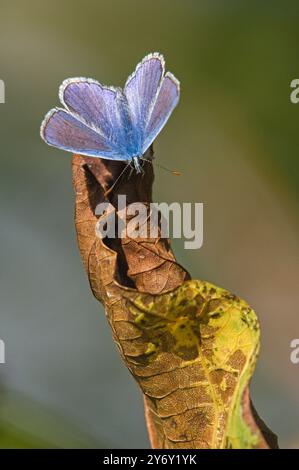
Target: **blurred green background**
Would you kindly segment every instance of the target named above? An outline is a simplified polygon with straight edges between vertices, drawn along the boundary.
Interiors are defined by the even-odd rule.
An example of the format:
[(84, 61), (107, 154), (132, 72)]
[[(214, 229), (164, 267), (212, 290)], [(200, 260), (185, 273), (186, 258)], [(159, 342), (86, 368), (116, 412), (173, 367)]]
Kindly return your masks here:
[(266, 1), (132, 0), (13, 1), (1, 0), (0, 31), (0, 77), (6, 83), (6, 103), (0, 105), (1, 167), (0, 178), (1, 200), (0, 262), (1, 292), (0, 338), (6, 342), (6, 365), (0, 365), (0, 447), (148, 447), (140, 393), (118, 356), (101, 305), (92, 297), (77, 249), (73, 220), (73, 192), (71, 184), (70, 155), (47, 146), (39, 139), (39, 127), (44, 114), (58, 103), (58, 85), (69, 76), (91, 76), (106, 84), (121, 85), (144, 55), (157, 50), (165, 54), (167, 67), (182, 81), (181, 103), (155, 144), (156, 158), (164, 165), (182, 170), (183, 175), (179, 180), (160, 169), (156, 171), (154, 200), (204, 202), (204, 246), (198, 251), (184, 251), (182, 240), (174, 243), (178, 260), (197, 278), (205, 279), (231, 290), (246, 299), (258, 313), (262, 328), (262, 350), (252, 385), (252, 397), (259, 413), (278, 436), (282, 447), (299, 447), (299, 367), (290, 362), (290, 341), (299, 336), (298, 305), (298, 185), (299, 107), (290, 102), (290, 81), (299, 77), (299, 10), (297, 1)]

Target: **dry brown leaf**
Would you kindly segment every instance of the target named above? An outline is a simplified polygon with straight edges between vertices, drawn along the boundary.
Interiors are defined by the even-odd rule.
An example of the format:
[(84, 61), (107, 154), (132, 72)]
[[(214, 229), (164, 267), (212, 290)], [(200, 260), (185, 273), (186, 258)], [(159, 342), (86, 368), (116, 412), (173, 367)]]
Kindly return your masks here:
[[(102, 240), (96, 236), (97, 217), (94, 212), (97, 204), (105, 200), (104, 192), (113, 184), (124, 168), (123, 163), (73, 156), (73, 180), (76, 196), (76, 225), (79, 248), (94, 296), (104, 304), (115, 342), (126, 365), (139, 384), (144, 395), (146, 407), (146, 419), (152, 446), (163, 448), (265, 448), (277, 446), (276, 438), (255, 413), (249, 399), (248, 384), (253, 371), (259, 346), (259, 329), (255, 314), (245, 302), (222, 289), (201, 281), (191, 281), (187, 272), (176, 262), (167, 239), (134, 238)], [(136, 202), (150, 203), (153, 178), (152, 164), (146, 163), (144, 176), (134, 173), (129, 180), (125, 174), (108, 196), (110, 202), (117, 212), (117, 194), (127, 194), (128, 204)]]

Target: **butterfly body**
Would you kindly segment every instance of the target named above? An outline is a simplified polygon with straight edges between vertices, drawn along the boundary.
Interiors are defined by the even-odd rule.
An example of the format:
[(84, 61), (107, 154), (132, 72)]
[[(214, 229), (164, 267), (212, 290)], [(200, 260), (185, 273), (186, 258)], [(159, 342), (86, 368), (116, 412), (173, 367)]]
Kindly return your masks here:
[(41, 137), (50, 145), (70, 152), (88, 156), (127, 162), (132, 164), (137, 172), (141, 171), (140, 160), (164, 126), (177, 103), (179, 99), (179, 83), (173, 75), (168, 72), (164, 75), (164, 59), (159, 53), (148, 54), (137, 66), (135, 71), (127, 80), (124, 89), (104, 86), (95, 80), (84, 78), (71, 78), (64, 81), (59, 89), (59, 98), (64, 108), (54, 108), (46, 116), (41, 126)]

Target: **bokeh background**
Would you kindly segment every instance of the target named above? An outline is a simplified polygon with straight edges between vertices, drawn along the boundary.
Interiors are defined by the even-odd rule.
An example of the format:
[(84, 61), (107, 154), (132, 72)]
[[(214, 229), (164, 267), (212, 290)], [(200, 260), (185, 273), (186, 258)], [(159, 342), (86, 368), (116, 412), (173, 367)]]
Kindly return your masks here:
[(6, 342), (6, 365), (0, 365), (0, 447), (148, 447), (140, 393), (119, 358), (101, 307), (91, 294), (77, 249), (73, 219), (73, 198), (69, 155), (45, 145), (39, 138), (39, 125), (46, 111), (58, 104), (57, 90), (62, 80), (72, 76), (93, 77), (105, 84), (121, 85), (144, 55), (156, 50), (165, 54), (168, 68), (182, 81), (181, 103), (155, 144), (156, 157), (164, 165), (182, 170), (180, 180), (161, 170), (156, 170), (155, 201), (204, 202), (204, 246), (198, 251), (184, 251), (182, 240), (174, 243), (178, 260), (197, 278), (205, 279), (231, 290), (246, 299), (258, 313), (262, 329), (262, 350), (251, 388), (255, 405), (260, 414), (278, 436), (282, 447), (299, 447), (299, 366), (290, 362), (290, 341), (299, 336), (298, 301), (298, 260), (299, 106), (290, 102), (290, 81), (299, 77), (299, 10), (297, 1), (259, 1), (139, 0), (34, 1), (1, 0), (0, 31), (0, 77), (6, 83), (6, 103), (0, 105), (1, 168), (0, 175), (0, 274), (1, 278), (0, 337)]

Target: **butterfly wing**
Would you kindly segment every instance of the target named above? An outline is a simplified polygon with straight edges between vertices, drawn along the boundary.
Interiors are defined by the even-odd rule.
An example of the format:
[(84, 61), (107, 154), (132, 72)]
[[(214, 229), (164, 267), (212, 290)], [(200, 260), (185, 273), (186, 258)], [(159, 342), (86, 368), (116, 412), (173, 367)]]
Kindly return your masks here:
[(114, 148), (109, 144), (111, 143), (98, 132), (67, 111), (63, 109), (55, 108), (46, 115), (41, 127), (41, 135), (47, 144), (70, 152), (89, 156), (116, 159), (116, 154)]
[(163, 79), (153, 106), (146, 125), (145, 131), (145, 135), (142, 148), (142, 154), (144, 154), (165, 125), (174, 109), (178, 103), (180, 91), (180, 85), (178, 80), (168, 71)]
[(163, 56), (157, 53), (153, 53), (145, 57), (137, 66), (134, 73), (128, 78), (124, 88), (124, 93), (127, 99), (130, 110), (131, 118), (138, 142), (140, 152), (144, 138), (147, 122), (149, 118), (150, 111), (155, 101), (164, 72), (165, 68), (164, 60)]
[(122, 92), (118, 89), (105, 87), (94, 80), (82, 78), (65, 79), (60, 88), (59, 93), (60, 100), (66, 109), (54, 109), (50, 111), (43, 121), (41, 128), (41, 136), (48, 144), (71, 152), (91, 156), (117, 160), (127, 160), (131, 158), (129, 154), (127, 134), (129, 133), (131, 124), (125, 109), (125, 105)]
[(164, 126), (178, 102), (179, 98), (179, 83), (172, 74), (168, 72), (164, 77), (165, 65), (163, 56), (157, 53), (153, 53), (145, 57), (137, 67), (135, 71), (128, 79), (124, 89), (128, 102), (134, 127), (139, 140), (140, 154), (144, 154)]
[(46, 116), (41, 127), (41, 136), (48, 144), (74, 153), (116, 160), (131, 160), (133, 156), (143, 155), (166, 123), (179, 98), (179, 83), (172, 74), (168, 73), (164, 76), (164, 57), (156, 52), (145, 57), (128, 79), (123, 92), (119, 89), (103, 86), (97, 81), (84, 78), (74, 78), (65, 80), (60, 88), (59, 97), (65, 109), (53, 109)]

